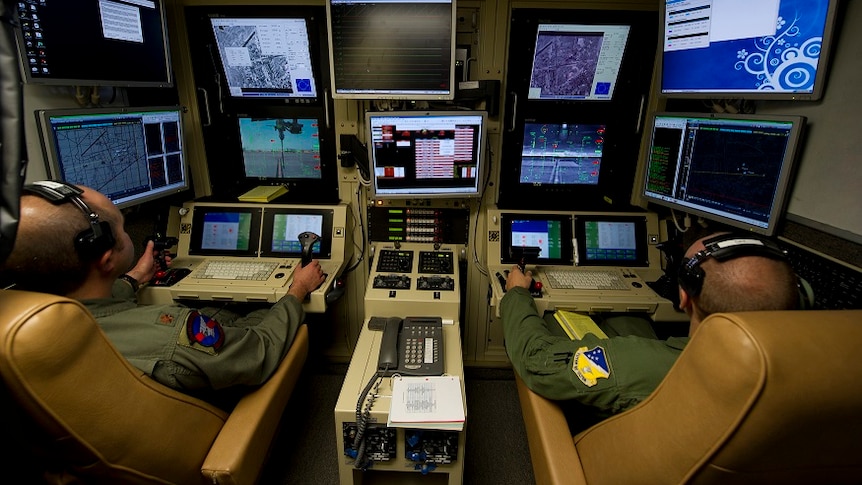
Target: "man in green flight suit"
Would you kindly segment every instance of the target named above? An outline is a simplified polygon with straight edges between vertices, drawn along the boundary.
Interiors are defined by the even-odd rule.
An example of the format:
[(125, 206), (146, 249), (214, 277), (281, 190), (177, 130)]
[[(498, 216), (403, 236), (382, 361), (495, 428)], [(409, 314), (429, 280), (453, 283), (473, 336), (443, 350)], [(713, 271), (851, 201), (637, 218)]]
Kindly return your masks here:
[[(150, 281), (158, 268), (151, 240), (134, 267), (134, 247), (124, 227), (124, 216), (109, 199), (97, 191), (82, 186), (81, 193), (53, 203), (25, 187), (21, 200), (19, 229), (13, 250), (2, 269), (3, 280), (15, 281), (15, 289), (51, 293), (79, 300), (92, 312), (100, 326), (118, 350), (129, 362), (161, 383), (181, 391), (197, 394), (230, 388), (235, 390), (264, 383), (283, 359), (305, 317), (301, 301), (325, 280), (318, 260), (296, 270), (288, 293), (270, 308), (256, 310), (244, 316), (226, 310), (194, 309), (178, 305), (139, 305), (136, 300), (137, 282)], [(75, 187), (45, 182), (58, 191), (72, 191)], [(101, 233), (93, 237), (93, 229)]]
[[(760, 252), (757, 247), (763, 240), (753, 237), (721, 233), (699, 239), (690, 246), (683, 264), (703, 275), (696, 289), (680, 286), (680, 306), (690, 318), (688, 337), (675, 337), (658, 341), (648, 322), (641, 320), (643, 328), (633, 332), (608, 329), (606, 340), (589, 333), (579, 341), (556, 335), (550, 331), (547, 321), (539, 314), (528, 290), (532, 277), (531, 272), (523, 273), (515, 266), (510, 271), (506, 282), (507, 291), (500, 304), (506, 349), (515, 370), (531, 390), (550, 399), (567, 401), (602, 418), (631, 408), (652, 393), (665, 376), (703, 319), (711, 313), (745, 311), (794, 309), (798, 306), (799, 296), (795, 275), (787, 262), (778, 255)], [(755, 254), (746, 249), (742, 254), (723, 259), (716, 251), (740, 242), (740, 248), (755, 248)], [(625, 327), (638, 329), (628, 317)]]

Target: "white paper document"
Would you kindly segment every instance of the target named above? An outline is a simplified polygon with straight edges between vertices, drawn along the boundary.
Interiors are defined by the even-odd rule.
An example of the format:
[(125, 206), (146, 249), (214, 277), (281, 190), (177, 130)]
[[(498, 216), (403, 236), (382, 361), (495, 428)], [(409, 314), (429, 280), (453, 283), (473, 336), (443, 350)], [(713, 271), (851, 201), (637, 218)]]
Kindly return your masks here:
[(460, 378), (456, 376), (432, 376), (428, 377), (397, 377), (393, 380), (391, 406), (389, 413), (388, 426), (397, 427), (449, 430), (462, 431), (465, 419), (465, 413), (462, 396)]

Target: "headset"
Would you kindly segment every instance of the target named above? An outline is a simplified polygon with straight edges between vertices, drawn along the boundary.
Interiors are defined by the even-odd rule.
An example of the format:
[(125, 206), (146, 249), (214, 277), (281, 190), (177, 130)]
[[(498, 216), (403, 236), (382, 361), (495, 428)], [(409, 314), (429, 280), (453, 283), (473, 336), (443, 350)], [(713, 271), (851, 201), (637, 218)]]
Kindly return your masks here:
[(74, 240), (74, 246), (79, 255), (83, 260), (90, 261), (96, 259), (106, 251), (114, 247), (115, 243), (115, 238), (108, 222), (99, 220), (99, 216), (86, 204), (80, 196), (84, 191), (76, 186), (62, 182), (52, 181), (37, 181), (23, 186), (23, 192), (37, 195), (56, 205), (67, 202), (71, 202), (83, 212), (89, 221), (90, 228), (78, 233)]
[[(683, 258), (678, 270), (678, 283), (690, 296), (698, 296), (702, 290), (706, 274), (701, 265), (706, 259), (711, 257), (720, 262), (744, 256), (760, 256), (789, 263), (786, 252), (777, 244), (770, 240), (750, 235), (728, 234), (722, 234), (703, 241), (705, 248), (697, 253), (691, 258)], [(811, 308), (814, 301), (813, 291), (809, 283), (797, 276), (797, 284), (800, 296), (799, 309)]]

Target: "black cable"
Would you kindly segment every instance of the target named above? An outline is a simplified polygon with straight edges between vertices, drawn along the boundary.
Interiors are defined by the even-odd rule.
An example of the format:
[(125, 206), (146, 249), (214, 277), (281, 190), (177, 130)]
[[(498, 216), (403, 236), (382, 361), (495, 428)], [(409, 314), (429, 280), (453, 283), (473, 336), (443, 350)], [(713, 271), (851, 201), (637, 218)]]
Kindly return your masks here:
[[(366, 404), (365, 401), (371, 389), (376, 383), (378, 388), (389, 366), (387, 364), (384, 369), (372, 375), (359, 397), (356, 407), (356, 415), (357, 430), (352, 447), (358, 452), (354, 461), (354, 467), (364, 470), (370, 465), (370, 460), (365, 460), (365, 452), (367, 441), (365, 433), (370, 419), (370, 413), (377, 395), (377, 389), (373, 394)], [(363, 408), (364, 402), (366, 406)]]

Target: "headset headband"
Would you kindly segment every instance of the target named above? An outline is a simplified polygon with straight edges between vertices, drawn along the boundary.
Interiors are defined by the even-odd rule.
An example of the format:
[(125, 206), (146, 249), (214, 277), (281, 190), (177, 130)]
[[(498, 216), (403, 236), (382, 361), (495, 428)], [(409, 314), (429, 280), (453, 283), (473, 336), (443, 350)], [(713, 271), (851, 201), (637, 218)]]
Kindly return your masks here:
[(23, 191), (37, 195), (56, 205), (68, 202), (72, 203), (84, 213), (90, 225), (90, 229), (83, 231), (76, 236), (74, 243), (76, 249), (83, 258), (89, 260), (97, 257), (107, 250), (113, 247), (116, 242), (108, 222), (100, 221), (98, 214), (87, 205), (81, 197), (83, 190), (73, 185), (56, 181), (37, 181), (23, 187)]
[(775, 243), (769, 240), (749, 235), (723, 234), (703, 241), (704, 249), (695, 254), (692, 258), (685, 258), (679, 267), (678, 278), (680, 286), (692, 296), (697, 296), (701, 291), (706, 273), (700, 266), (705, 260), (711, 257), (720, 262), (744, 256), (760, 256), (783, 261), (787, 261), (786, 252)]

